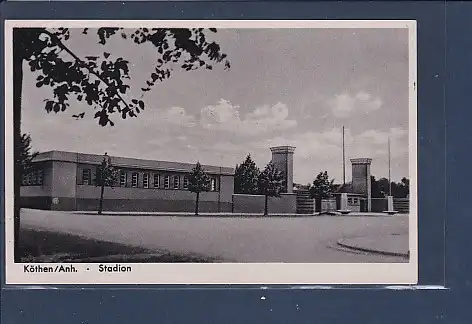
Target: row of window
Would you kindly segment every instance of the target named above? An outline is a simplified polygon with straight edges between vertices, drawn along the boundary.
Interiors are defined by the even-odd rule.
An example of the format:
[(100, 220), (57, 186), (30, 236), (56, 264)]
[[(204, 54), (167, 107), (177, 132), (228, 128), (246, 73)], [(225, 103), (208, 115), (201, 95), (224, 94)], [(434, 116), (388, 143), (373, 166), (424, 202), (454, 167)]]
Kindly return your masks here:
[(359, 200), (360, 199), (356, 198), (349, 197), (348, 199), (348, 203), (351, 204), (355, 204), (355, 205), (359, 204)]
[[(131, 172), (131, 187), (134, 188), (142, 187), (143, 188), (150, 188), (150, 173), (143, 173), (141, 183), (139, 183), (139, 172)], [(166, 174), (164, 177), (163, 189), (181, 189), (180, 185), (181, 183), (181, 176), (177, 175), (171, 176)], [(87, 185), (91, 185), (92, 183), (91, 169), (82, 169), (82, 184)], [(128, 172), (122, 171), (119, 176), (119, 187), (128, 187)], [(161, 188), (161, 179), (160, 174), (155, 173), (152, 174), (153, 178), (153, 188)], [(183, 176), (183, 189), (188, 191), (189, 181), (187, 176)], [(216, 191), (216, 179), (212, 178), (211, 181), (211, 191)]]
[(23, 175), (22, 180), (22, 185), (25, 186), (38, 186), (43, 185), (44, 177), (43, 171), (42, 169), (38, 169)]

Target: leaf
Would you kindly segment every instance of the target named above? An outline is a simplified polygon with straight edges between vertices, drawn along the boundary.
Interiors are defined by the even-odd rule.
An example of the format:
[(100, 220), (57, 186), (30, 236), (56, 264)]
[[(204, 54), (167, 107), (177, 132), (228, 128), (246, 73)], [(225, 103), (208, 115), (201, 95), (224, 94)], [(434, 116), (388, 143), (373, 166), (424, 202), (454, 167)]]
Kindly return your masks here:
[(217, 33), (217, 29), (215, 28), (209, 28), (210, 31), (214, 33)]
[(53, 107), (53, 111), (56, 113), (58, 113), (61, 109), (61, 107), (59, 103), (54, 103)]
[(52, 101), (47, 101), (45, 107), (45, 108), (48, 113), (52, 111), (54, 102)]
[(139, 107), (142, 109), (144, 109), (145, 105), (144, 107), (144, 103), (141, 99), (138, 103)]
[(132, 99), (132, 103), (137, 104), (138, 102), (138, 100), (136, 99)]
[(104, 57), (107, 58), (110, 56), (110, 53), (104, 52)]

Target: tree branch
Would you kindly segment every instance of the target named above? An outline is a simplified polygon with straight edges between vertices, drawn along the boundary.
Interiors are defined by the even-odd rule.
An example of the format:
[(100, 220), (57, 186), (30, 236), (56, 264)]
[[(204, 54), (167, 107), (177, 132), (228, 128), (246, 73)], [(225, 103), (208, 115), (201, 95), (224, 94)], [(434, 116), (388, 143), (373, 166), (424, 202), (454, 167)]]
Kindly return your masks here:
[(79, 64), (87, 69), (90, 73), (94, 75), (109, 88), (114, 90), (115, 93), (120, 100), (124, 103), (126, 108), (130, 110), (132, 110), (129, 106), (128, 104), (119, 93), (115, 87), (114, 87), (101, 77), (100, 74), (90, 67), (81, 59), (74, 53), (53, 33), (43, 28), (43, 32), (51, 37), (51, 40), (55, 42), (57, 46), (61, 49), (65, 51), (75, 59)]

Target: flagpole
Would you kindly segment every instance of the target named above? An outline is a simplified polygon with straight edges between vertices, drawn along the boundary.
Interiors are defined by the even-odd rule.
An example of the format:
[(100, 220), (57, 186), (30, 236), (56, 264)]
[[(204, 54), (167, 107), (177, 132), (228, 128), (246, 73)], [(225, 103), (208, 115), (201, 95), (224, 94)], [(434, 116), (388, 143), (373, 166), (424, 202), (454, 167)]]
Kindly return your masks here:
[(345, 130), (343, 125), (342, 130), (342, 149), (343, 167), (343, 185), (347, 184), (346, 183), (345, 178)]
[(391, 189), (391, 149), (390, 136), (388, 139), (388, 168), (389, 186), (389, 196), (393, 195), (392, 194)]

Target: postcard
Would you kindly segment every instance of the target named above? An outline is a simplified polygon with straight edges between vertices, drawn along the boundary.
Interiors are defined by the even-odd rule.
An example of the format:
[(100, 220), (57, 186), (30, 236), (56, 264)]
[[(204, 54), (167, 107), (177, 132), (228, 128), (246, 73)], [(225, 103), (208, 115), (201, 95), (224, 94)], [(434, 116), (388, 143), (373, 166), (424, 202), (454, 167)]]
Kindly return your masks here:
[(257, 285), (416, 284), (418, 279), (417, 222), (417, 79), (416, 22), (403, 20), (207, 20), (113, 21), (7, 20), (5, 28), (5, 194), (6, 284), (253, 284)]

